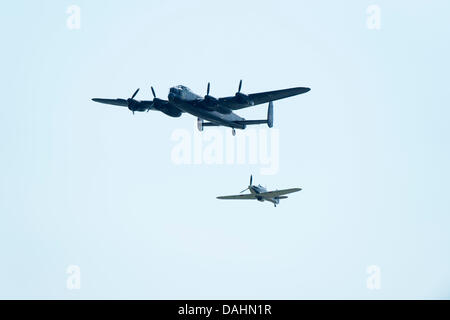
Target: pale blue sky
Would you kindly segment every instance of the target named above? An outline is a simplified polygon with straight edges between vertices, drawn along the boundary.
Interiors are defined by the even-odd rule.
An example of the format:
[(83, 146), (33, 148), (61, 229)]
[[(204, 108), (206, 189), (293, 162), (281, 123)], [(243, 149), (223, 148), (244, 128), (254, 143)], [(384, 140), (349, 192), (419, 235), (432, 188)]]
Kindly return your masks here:
[[(0, 298), (147, 298), (151, 299), (246, 298), (264, 299), (343, 298), (450, 298), (449, 115), (449, 1), (354, 1), (331, 1), (189, 1), (14, 1), (3, 5), (0, 15), (2, 107), (0, 111), (1, 158), (0, 213)], [(275, 127), (280, 132), (280, 170), (276, 175), (262, 176), (258, 165), (176, 165), (171, 161), (172, 131), (179, 129), (193, 130), (194, 118), (188, 115), (176, 120), (157, 113), (136, 114), (90, 101), (92, 97), (128, 97), (140, 86), (139, 98), (151, 99), (150, 85), (154, 86), (159, 97), (165, 98), (171, 85), (183, 84), (203, 95), (210, 80), (214, 96), (233, 95), (240, 79), (244, 80), (243, 92), (255, 92), (295, 86), (311, 86), (312, 92), (275, 103)], [(271, 188), (300, 187), (304, 189), (275, 208), (266, 202), (219, 202), (215, 196), (237, 192), (246, 187), (251, 172), (256, 182)], [(381, 7), (381, 31), (366, 28), (366, 8), (373, 3)], [(66, 289), (66, 269), (70, 264), (81, 267), (81, 290)], [(366, 267), (377, 264), (381, 269), (381, 290), (366, 289)], [(66, 10), (72, 3), (81, 7), (81, 30), (68, 30)], [(266, 105), (238, 113), (248, 118), (264, 117)]]

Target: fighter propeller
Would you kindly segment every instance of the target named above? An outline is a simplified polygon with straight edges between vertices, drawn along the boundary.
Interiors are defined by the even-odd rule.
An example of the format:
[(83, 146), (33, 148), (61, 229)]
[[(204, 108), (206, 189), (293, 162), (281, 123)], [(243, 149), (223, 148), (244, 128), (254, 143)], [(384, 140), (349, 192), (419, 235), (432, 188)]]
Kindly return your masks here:
[(252, 176), (251, 174), (250, 179), (249, 186), (247, 188), (240, 192), (241, 193), (242, 193), (248, 190), (252, 187)]

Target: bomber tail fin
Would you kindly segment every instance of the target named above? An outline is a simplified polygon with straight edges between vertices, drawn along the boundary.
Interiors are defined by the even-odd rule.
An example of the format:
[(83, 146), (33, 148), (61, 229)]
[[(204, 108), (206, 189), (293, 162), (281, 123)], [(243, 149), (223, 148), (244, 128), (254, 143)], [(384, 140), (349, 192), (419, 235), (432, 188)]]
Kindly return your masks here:
[(273, 102), (271, 101), (270, 100), (268, 108), (267, 123), (268, 127), (271, 128), (273, 127)]
[(268, 112), (267, 117), (267, 119), (263, 120), (251, 120), (235, 121), (236, 123), (246, 125), (252, 125), (263, 124), (267, 124), (269, 128), (272, 128), (273, 126), (273, 102), (269, 102)]

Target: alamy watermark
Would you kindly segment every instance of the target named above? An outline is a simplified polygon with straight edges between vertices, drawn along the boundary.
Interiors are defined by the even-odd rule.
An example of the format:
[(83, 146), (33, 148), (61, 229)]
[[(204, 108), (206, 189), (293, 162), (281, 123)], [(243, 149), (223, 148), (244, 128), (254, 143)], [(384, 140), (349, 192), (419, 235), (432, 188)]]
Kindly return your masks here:
[(208, 128), (202, 132), (195, 130), (191, 131), (184, 129), (177, 129), (172, 132), (171, 137), (171, 141), (175, 143), (171, 151), (171, 162), (177, 165), (198, 165), (202, 164), (211, 165), (260, 165), (260, 175), (275, 175), (279, 169), (279, 148), (280, 134), (278, 129), (257, 129), (251, 128), (237, 131), (236, 136), (232, 136), (231, 131), (221, 128)]
[(67, 289), (72, 290), (77, 290), (81, 289), (81, 270), (79, 266), (75, 265), (71, 265), (67, 267), (66, 272), (69, 276), (67, 277), (66, 284)]
[(381, 288), (381, 268), (376, 265), (372, 265), (367, 267), (366, 272), (369, 275), (366, 280), (366, 285), (367, 289), (372, 290), (380, 290)]
[(368, 29), (371, 30), (380, 30), (381, 28), (381, 9), (379, 5), (371, 5), (366, 8), (367, 17), (366, 24)]
[(67, 8), (66, 13), (70, 16), (68, 16), (66, 21), (66, 25), (69, 30), (77, 30), (81, 28), (81, 8), (76, 5), (72, 5)]

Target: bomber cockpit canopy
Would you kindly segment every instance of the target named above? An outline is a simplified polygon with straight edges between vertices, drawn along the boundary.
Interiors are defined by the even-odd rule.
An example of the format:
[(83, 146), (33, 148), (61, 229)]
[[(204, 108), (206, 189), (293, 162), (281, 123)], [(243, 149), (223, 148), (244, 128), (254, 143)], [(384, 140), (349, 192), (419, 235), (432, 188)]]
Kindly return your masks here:
[(188, 87), (181, 85), (177, 85), (179, 86), (172, 87), (170, 90), (169, 94), (172, 94), (182, 99), (187, 100), (187, 101), (200, 99), (201, 97), (192, 92)]
[(179, 86), (172, 87), (170, 90), (170, 92), (174, 93), (187, 92), (192, 92), (188, 87), (181, 85), (177, 85)]

